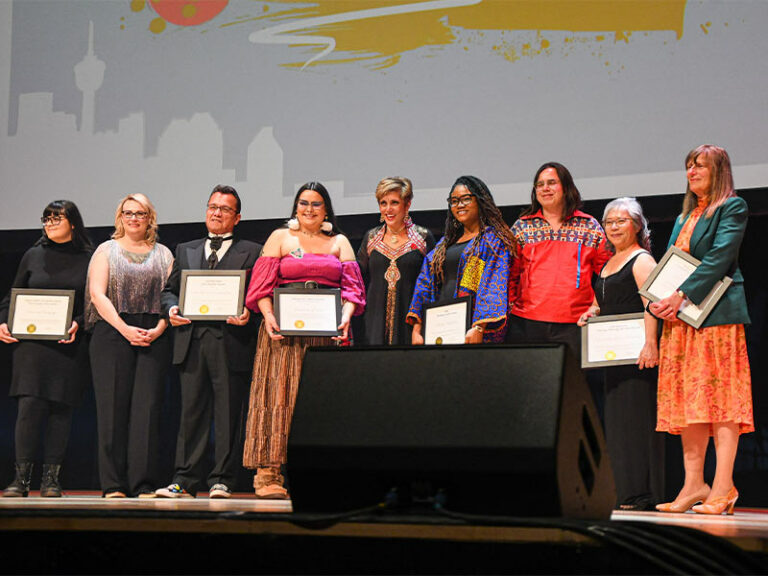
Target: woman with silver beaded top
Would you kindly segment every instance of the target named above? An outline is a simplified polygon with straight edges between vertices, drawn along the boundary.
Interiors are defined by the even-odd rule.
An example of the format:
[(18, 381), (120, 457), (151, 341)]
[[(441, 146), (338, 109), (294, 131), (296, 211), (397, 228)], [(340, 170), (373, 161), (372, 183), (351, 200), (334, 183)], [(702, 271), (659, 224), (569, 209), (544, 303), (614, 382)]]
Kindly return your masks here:
[(359, 339), (361, 343), (373, 345), (410, 345), (412, 329), (405, 320), (424, 257), (435, 245), (435, 240), (431, 232), (423, 227), (415, 225), (409, 215), (413, 194), (411, 180), (401, 177), (393, 177), (380, 180), (375, 193), (381, 215), (381, 225), (366, 232), (356, 257), (366, 285), (366, 307), (363, 337)]
[(99, 468), (102, 491), (106, 498), (119, 498), (129, 496), (152, 497), (158, 481), (159, 428), (165, 378), (171, 355), (170, 339), (165, 333), (167, 322), (161, 315), (160, 297), (173, 262), (172, 251), (157, 242), (157, 214), (150, 200), (144, 194), (131, 194), (119, 202), (115, 217), (115, 231), (110, 240), (101, 244), (94, 253), (89, 269), (86, 326), (93, 331), (90, 347), (91, 362), (97, 411)]

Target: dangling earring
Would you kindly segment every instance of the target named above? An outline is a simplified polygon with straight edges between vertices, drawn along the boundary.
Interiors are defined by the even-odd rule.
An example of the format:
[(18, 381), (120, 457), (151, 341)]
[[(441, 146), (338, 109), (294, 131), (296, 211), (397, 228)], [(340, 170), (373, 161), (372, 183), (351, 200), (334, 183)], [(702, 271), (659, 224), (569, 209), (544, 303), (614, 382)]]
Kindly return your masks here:
[(328, 233), (332, 232), (333, 228), (333, 227), (332, 223), (327, 220), (327, 216), (326, 215), (325, 219), (321, 225), (321, 231)]
[(295, 231), (299, 230), (300, 226), (298, 221), (295, 217), (288, 220), (287, 225), (289, 229)]
[(380, 218), (379, 220), (382, 224), (385, 220), (384, 215), (382, 214), (380, 214)]

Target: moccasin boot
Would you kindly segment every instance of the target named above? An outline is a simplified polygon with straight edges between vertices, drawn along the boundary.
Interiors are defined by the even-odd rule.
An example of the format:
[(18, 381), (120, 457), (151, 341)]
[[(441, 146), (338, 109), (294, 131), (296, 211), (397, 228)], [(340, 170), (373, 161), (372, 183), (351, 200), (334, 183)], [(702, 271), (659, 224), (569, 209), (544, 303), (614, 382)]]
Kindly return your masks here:
[(289, 495), (284, 486), (284, 479), (278, 467), (268, 467), (266, 468), (259, 468), (254, 478), (255, 495), (259, 498), (264, 499), (288, 499)]

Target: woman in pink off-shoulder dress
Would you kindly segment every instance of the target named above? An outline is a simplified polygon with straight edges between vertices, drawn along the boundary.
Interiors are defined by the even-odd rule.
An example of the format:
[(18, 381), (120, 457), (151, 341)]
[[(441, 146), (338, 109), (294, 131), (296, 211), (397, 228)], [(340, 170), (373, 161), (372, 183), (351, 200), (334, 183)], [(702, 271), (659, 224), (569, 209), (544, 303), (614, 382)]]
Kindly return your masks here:
[[(250, 397), (243, 462), (246, 468), (255, 469), (254, 486), (257, 498), (284, 499), (289, 498), (280, 468), (286, 461), (287, 443), (304, 355), (307, 347), (330, 345), (347, 341), (351, 316), (363, 314), (365, 303), (365, 289), (354, 252), (347, 238), (339, 232), (328, 192), (320, 182), (310, 182), (300, 188), (295, 198), (291, 218), (286, 226), (273, 232), (268, 239), (261, 256), (255, 264), (246, 298), (247, 308), (264, 315), (259, 334)], [(273, 309), (273, 289), (282, 286), (296, 286), (318, 288), (341, 288), (342, 316), (338, 337), (299, 336), (282, 336)]]

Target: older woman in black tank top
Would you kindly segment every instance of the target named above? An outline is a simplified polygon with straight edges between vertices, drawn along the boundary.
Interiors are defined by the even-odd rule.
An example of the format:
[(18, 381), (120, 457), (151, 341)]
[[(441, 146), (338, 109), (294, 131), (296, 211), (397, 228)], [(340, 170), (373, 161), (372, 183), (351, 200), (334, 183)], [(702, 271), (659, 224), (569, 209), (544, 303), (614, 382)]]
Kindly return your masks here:
[[(635, 365), (609, 367), (605, 369), (605, 434), (616, 483), (618, 508), (628, 510), (649, 510), (664, 497), (663, 436), (655, 431), (656, 389), (658, 357), (657, 320), (645, 311), (646, 342)], [(618, 198), (606, 206), (602, 223), (613, 255), (593, 281), (595, 300), (589, 310), (583, 314), (578, 323), (583, 326), (589, 317), (596, 315), (611, 315), (644, 312), (646, 304), (637, 292), (657, 263), (650, 254), (649, 231), (639, 203), (634, 198)]]

